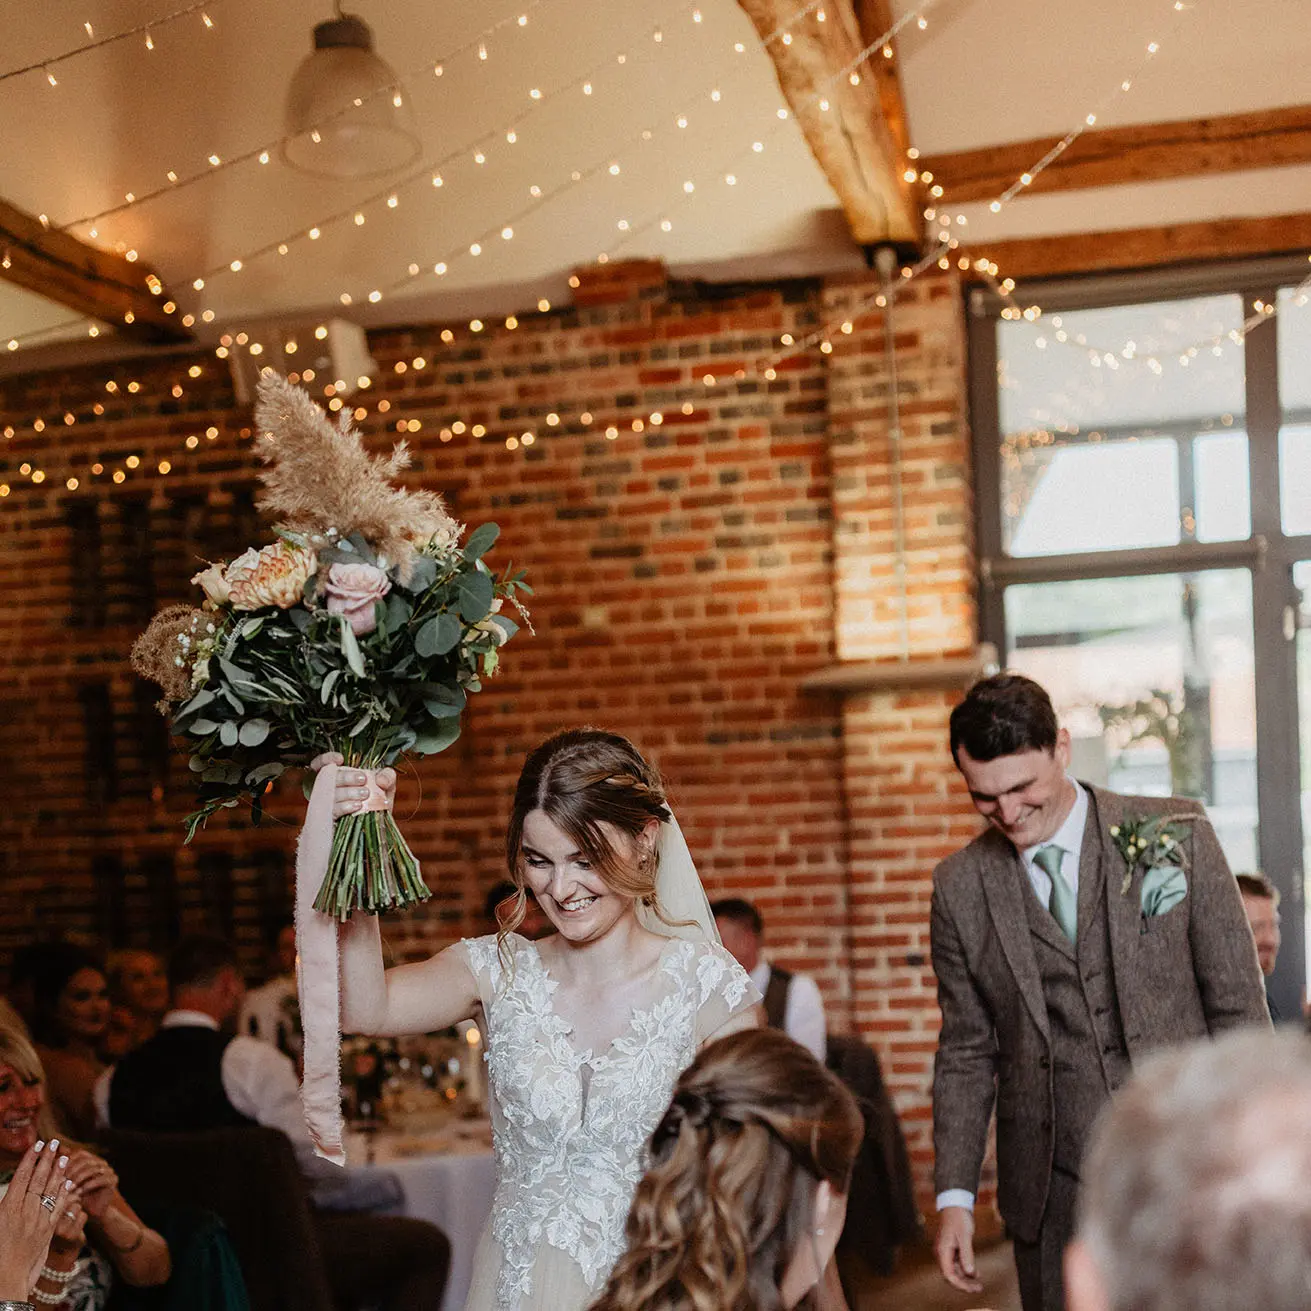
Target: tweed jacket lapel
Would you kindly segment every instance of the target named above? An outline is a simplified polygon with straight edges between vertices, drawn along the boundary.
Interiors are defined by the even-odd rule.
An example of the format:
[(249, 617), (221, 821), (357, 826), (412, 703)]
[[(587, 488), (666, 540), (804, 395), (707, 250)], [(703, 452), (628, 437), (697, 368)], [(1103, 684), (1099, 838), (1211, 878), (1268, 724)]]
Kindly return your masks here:
[(1020, 857), (1008, 840), (990, 830), (985, 839), (985, 857), (980, 868), (980, 880), (993, 927), (1020, 992), (1044, 1038), (1049, 1036), (1047, 1009), (1030, 933), (1029, 918), (1024, 901), (1027, 878)]
[(1116, 794), (1086, 784), (1092, 799), (1085, 837), (1085, 852), (1095, 836), (1104, 875), (1112, 969), (1116, 980), (1122, 1018), (1128, 1027), (1128, 1017), (1125, 1013), (1126, 1000), (1132, 996), (1132, 981), (1136, 978), (1137, 957), (1141, 944), (1140, 886), (1143, 873), (1136, 869), (1129, 891), (1121, 893), (1124, 864), (1108, 831), (1124, 819), (1125, 799)]

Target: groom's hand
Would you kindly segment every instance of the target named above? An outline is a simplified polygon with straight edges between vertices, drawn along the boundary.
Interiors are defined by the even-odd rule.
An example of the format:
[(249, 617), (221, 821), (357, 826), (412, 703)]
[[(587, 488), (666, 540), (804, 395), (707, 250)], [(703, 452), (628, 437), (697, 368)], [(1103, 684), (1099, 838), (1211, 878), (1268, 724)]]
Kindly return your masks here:
[(973, 1249), (974, 1219), (972, 1211), (968, 1208), (948, 1205), (939, 1212), (939, 1225), (935, 1246), (935, 1251), (942, 1276), (954, 1287), (973, 1294), (983, 1291), (983, 1283), (977, 1276)]

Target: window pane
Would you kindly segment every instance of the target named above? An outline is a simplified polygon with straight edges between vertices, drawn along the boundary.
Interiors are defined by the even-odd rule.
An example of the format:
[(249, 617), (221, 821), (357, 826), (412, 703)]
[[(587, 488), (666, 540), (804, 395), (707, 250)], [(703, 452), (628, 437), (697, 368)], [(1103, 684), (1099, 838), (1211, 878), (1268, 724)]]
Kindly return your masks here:
[(1287, 287), (1279, 293), (1276, 326), (1278, 341), (1279, 386), (1283, 420), (1280, 437), (1280, 475), (1282, 524), (1284, 532), (1291, 534), (1311, 533), (1311, 373), (1306, 364), (1311, 357), (1311, 305), (1304, 294)]
[(1173, 545), (1194, 538), (1209, 541), (1240, 539), (1251, 534), (1246, 436), (1242, 430), (1245, 393), (1243, 349), (1232, 340), (1242, 326), (1242, 300), (1237, 294), (1049, 315), (1036, 321), (1004, 320), (998, 325), (998, 368), (1004, 551), (1018, 556)]
[(1202, 798), (1233, 868), (1238, 870), (1258, 867), (1255, 702), (1250, 574), (1245, 569), (1009, 586), (1004, 597), (1009, 645), (1008, 664), (1038, 680), (1048, 689), (1073, 742), (1073, 770), (1081, 779), (1125, 793), (1158, 796), (1178, 794)]

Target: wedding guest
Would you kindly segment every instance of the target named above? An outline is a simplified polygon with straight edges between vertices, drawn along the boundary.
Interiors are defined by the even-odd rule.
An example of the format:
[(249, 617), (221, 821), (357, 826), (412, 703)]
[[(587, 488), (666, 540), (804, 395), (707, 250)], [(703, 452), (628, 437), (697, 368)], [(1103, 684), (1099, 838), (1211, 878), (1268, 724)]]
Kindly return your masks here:
[[(350, 1206), (357, 1197), (351, 1174), (315, 1155), (304, 1124), (293, 1062), (271, 1044), (232, 1032), (245, 990), (232, 947), (220, 939), (197, 936), (181, 940), (168, 961), (173, 1007), (162, 1019), (158, 1033), (107, 1073), (96, 1086), (96, 1102), (103, 1123), (110, 1127), (161, 1132), (183, 1132), (256, 1124), (280, 1130), (289, 1137), (315, 1208), (314, 1217), (331, 1287), (343, 1306), (378, 1301), (389, 1311), (420, 1311), (439, 1301), (449, 1265), (449, 1244), (440, 1230), (424, 1221), (355, 1212)], [(375, 1195), (373, 1181), (365, 1176), (362, 1185)]]
[(25, 1152), (9, 1180), (0, 1189), (0, 1309), (6, 1302), (30, 1309), (29, 1295), (40, 1279), (61, 1212), (77, 1208), (72, 1185), (66, 1178), (68, 1158), (60, 1153), (60, 1143), (37, 1140), (31, 1151)]
[[(1062, 1311), (1062, 1254), (1070, 1236), (1086, 1138), (1097, 1111), (1128, 1078), (1133, 1064), (1154, 1049), (1246, 1025), (1270, 1027), (1261, 978), (1236, 883), (1198, 801), (1121, 796), (1070, 778), (1071, 742), (1042, 686), (1018, 674), (1002, 674), (976, 683), (950, 715), (950, 749), (974, 805), (989, 827), (972, 842), (934, 871), (930, 937), (942, 1017), (933, 1093), (938, 1265), (947, 1281), (968, 1292), (980, 1291), (973, 1255), (973, 1204), (996, 1105), (998, 1204), (1011, 1236), (1024, 1311)], [(1180, 846), (1146, 828), (1160, 817), (1171, 817)]]
[(1065, 1256), (1069, 1311), (1304, 1311), (1311, 1302), (1311, 1047), (1301, 1032), (1237, 1033), (1155, 1057), (1141, 1068), (1100, 1117), (1088, 1148), (1077, 1239)]
[(270, 1043), (294, 1062), (299, 1062), (303, 1043), (295, 979), (296, 961), (295, 927), (293, 922), (287, 921), (278, 926), (273, 936), (270, 952), (271, 976), (265, 983), (247, 992), (242, 1004), (237, 1024), (238, 1032)]
[(133, 1050), (154, 1035), (169, 1004), (167, 971), (162, 957), (156, 952), (138, 948), (113, 951), (106, 962), (111, 1005), (109, 1023), (105, 1046), (105, 1056), (112, 1061)]
[(593, 1311), (746, 1311), (796, 1307), (824, 1277), (843, 1227), (851, 1169), (863, 1134), (863, 1121), (853, 1096), (805, 1048), (773, 1029), (737, 1033), (706, 1046), (677, 1082), (672, 1100), (650, 1140), (650, 1163), (634, 1197), (627, 1221), (627, 1246)]
[(792, 972), (772, 963), (763, 955), (764, 921), (757, 907), (749, 901), (739, 898), (725, 898), (712, 903), (712, 911), (723, 943), (747, 973), (762, 995), (765, 1014), (770, 1027), (781, 1029), (808, 1049), (822, 1064), (826, 1058), (826, 1023), (822, 999), (817, 984), (807, 975)]
[(117, 1177), (106, 1161), (62, 1134), (46, 1098), (45, 1076), (35, 1048), (20, 1031), (0, 1028), (0, 1172), (16, 1170), (37, 1142), (58, 1143), (67, 1159), (66, 1178), (74, 1187), (60, 1203), (48, 1255), (32, 1296), (43, 1305), (76, 1307), (78, 1311), (102, 1311), (114, 1280), (136, 1287), (153, 1287), (168, 1281), (171, 1257), (165, 1240), (139, 1218), (117, 1190)]
[(108, 1028), (110, 1006), (107, 981), (99, 960), (86, 949), (71, 943), (50, 943), (35, 959), (32, 974), (33, 1020), (31, 1030), (44, 1070), (48, 1097), (55, 1117), (66, 1130), (82, 1140), (93, 1137), (96, 1123), (91, 1090), (105, 1069), (102, 1052)]
[[(1244, 909), (1253, 937), (1262, 974), (1267, 981), (1273, 975), (1281, 943), (1280, 894), (1266, 875), (1256, 872), (1236, 875)], [(1272, 1021), (1278, 1023), (1281, 1017), (1273, 1000), (1269, 996), (1267, 983), (1267, 1003)]]

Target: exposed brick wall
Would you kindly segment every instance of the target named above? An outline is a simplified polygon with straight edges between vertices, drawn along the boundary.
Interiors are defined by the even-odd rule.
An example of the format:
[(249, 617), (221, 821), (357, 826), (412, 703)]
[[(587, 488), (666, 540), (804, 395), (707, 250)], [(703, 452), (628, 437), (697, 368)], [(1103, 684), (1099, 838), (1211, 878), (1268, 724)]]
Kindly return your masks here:
[[(536, 635), (515, 638), (496, 677), (471, 703), (460, 742), (403, 781), (399, 814), (436, 893), (428, 906), (388, 922), (387, 939), (398, 956), (412, 956), (479, 927), (482, 895), (501, 872), (501, 836), (513, 780), (526, 749), (554, 728), (591, 721), (630, 734), (659, 762), (711, 893), (742, 892), (762, 905), (776, 956), (819, 977), (835, 1028), (859, 1030), (880, 1049), (927, 1188), (927, 1081), (937, 1020), (927, 959), (927, 904), (931, 864), (974, 831), (945, 753), (945, 695), (886, 693), (843, 700), (800, 693), (801, 678), (838, 660), (897, 656), (902, 649), (890, 503), (887, 365), (880, 312), (857, 319), (829, 356), (812, 351), (779, 366), (777, 379), (705, 388), (703, 373), (731, 374), (791, 332), (800, 337), (869, 289), (861, 279), (732, 288), (671, 284), (648, 263), (584, 281), (575, 306), (476, 333), (439, 324), (371, 335), (381, 377), (360, 397), (380, 449), (413, 417), (414, 483), (442, 490), (458, 519), (499, 521), (504, 534), (493, 559), (529, 569)], [(0, 450), (0, 477), (14, 489), (0, 505), (0, 742), (9, 775), (0, 827), (0, 958), (37, 933), (71, 931), (143, 942), (203, 924), (235, 932), (254, 967), (260, 926), (286, 907), (286, 869), (301, 803), (297, 786), (282, 783), (261, 829), (228, 814), (184, 848), (178, 821), (190, 804), (184, 760), (166, 748), (124, 656), (154, 607), (182, 596), (198, 559), (231, 555), (257, 539), (249, 420), (211, 354), (184, 359), (12, 379), (0, 386), (0, 414), (16, 431)], [(917, 657), (964, 652), (975, 640), (960, 290), (952, 277), (933, 275), (904, 290), (894, 321), (902, 416), (910, 652)], [(203, 370), (174, 398), (168, 384), (192, 362)], [(487, 426), (484, 438), (449, 433), (452, 420)], [(23, 460), (47, 471), (39, 488), (17, 473)], [(130, 454), (141, 459), (120, 485), (107, 480)], [(532, 430), (534, 445), (507, 450), (506, 437)], [(584, 406), (596, 417), (590, 432), (575, 420)]]

